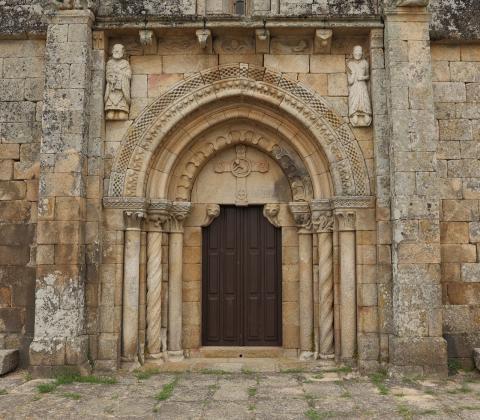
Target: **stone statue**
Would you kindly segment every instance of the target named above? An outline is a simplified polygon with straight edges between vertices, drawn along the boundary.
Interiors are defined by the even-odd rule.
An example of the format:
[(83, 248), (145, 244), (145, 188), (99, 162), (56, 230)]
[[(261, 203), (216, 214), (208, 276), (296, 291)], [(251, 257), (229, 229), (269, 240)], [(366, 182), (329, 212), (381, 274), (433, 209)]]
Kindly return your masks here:
[(367, 61), (363, 56), (363, 50), (361, 46), (355, 46), (353, 50), (353, 59), (348, 62), (347, 66), (349, 93), (349, 116), (351, 124), (355, 127), (366, 127), (370, 125), (372, 120), (372, 112), (370, 99), (367, 82), (369, 79), (369, 65)]
[(106, 69), (106, 81), (105, 102), (106, 120), (124, 120), (128, 119), (131, 100), (130, 85), (132, 74), (130, 64), (125, 58), (125, 47), (120, 44), (115, 44), (112, 49), (112, 58), (107, 62)]

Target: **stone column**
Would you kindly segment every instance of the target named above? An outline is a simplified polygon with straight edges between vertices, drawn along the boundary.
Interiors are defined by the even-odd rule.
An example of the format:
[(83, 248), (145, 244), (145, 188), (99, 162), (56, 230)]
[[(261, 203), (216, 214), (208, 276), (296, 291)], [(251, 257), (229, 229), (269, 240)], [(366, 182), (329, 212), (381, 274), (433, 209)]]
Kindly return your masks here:
[(293, 216), (298, 229), (299, 239), (299, 296), (300, 330), (300, 358), (304, 360), (313, 358), (314, 353), (313, 332), (313, 270), (313, 255), (312, 234), (311, 211), (308, 203), (300, 202), (292, 202), (290, 205), (290, 210)]
[(356, 350), (357, 335), (356, 316), (357, 309), (356, 300), (356, 254), (355, 249), (356, 245), (355, 236), (355, 213), (351, 211), (338, 211), (336, 214), (339, 234), (340, 260), (340, 325), (341, 347), (341, 354), (342, 360), (347, 360), (351, 359), (355, 356)]
[(140, 271), (141, 222), (144, 217), (144, 213), (139, 211), (128, 211), (124, 212), (126, 225), (125, 234), (124, 263), (124, 275), (123, 290), (122, 355), (124, 361), (136, 361), (138, 357), (138, 339), (139, 311), (139, 293)]
[(439, 188), (438, 183), (437, 154), (438, 136), (435, 125), (429, 31), (430, 16), (425, 7), (429, 0), (397, 0), (396, 5), (385, 9), (385, 39), (387, 79), (387, 93), (389, 97), (390, 166), (392, 238), (392, 272), (393, 334), (390, 338), (389, 347), (390, 363), (400, 370), (415, 371), (420, 374), (431, 372), (447, 373), (446, 343), (442, 336), (442, 304), (440, 278)]
[(49, 18), (46, 43), (44, 104), (42, 119), (42, 140), (40, 148), (40, 171), (37, 236), (38, 253), (51, 256), (37, 266), (34, 339), (30, 347), (30, 362), (33, 368), (40, 371), (56, 366), (65, 365), (87, 366), (88, 338), (86, 334), (85, 297), (85, 237), (87, 160), (89, 133), (89, 106), (91, 91), (92, 26), (95, 16), (88, 10), (60, 10)]
[(147, 259), (147, 309), (146, 313), (147, 327), (147, 350), (149, 357), (156, 358), (161, 358), (162, 297), (162, 282), (163, 280), (162, 257), (163, 225), (168, 220), (168, 201), (155, 203), (149, 211), (148, 218)]
[(334, 357), (334, 310), (333, 306), (334, 298), (333, 267), (333, 239), (332, 235), (334, 222), (329, 200), (316, 200), (311, 203), (313, 229), (318, 234), (319, 272), (319, 317), (318, 321), (319, 329), (319, 354), (320, 358), (326, 359)]
[(182, 338), (182, 300), (183, 264), (183, 222), (190, 212), (192, 207), (191, 203), (187, 202), (173, 202), (169, 212), (169, 291), (168, 316), (168, 358), (175, 361), (183, 359)]

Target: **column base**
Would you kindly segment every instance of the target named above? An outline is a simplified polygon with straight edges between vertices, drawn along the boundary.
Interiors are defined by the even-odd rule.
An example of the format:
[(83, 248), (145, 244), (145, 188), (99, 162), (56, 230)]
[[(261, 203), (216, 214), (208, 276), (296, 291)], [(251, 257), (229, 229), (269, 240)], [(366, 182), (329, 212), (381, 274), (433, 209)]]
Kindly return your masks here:
[(314, 360), (315, 358), (315, 353), (311, 351), (301, 351), (299, 356), (299, 360), (305, 361), (308, 360)]
[(164, 361), (165, 356), (164, 353), (160, 352), (162, 353), (148, 354), (146, 355), (146, 359), (149, 360), (155, 360), (158, 362), (159, 362), (163, 363)]
[(185, 359), (184, 352), (183, 350), (173, 351), (174, 350), (169, 350), (167, 353), (167, 360), (171, 362), (179, 362), (184, 360)]
[(333, 360), (335, 357), (335, 355), (333, 354), (319, 354), (318, 358), (324, 360)]

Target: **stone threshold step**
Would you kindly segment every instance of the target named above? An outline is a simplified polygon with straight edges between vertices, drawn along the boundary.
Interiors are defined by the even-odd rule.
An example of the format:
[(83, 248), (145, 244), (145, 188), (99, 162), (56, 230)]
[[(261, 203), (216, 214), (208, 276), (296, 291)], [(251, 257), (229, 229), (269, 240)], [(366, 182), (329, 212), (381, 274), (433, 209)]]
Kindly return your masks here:
[(270, 358), (278, 358), (286, 356), (285, 351), (282, 347), (264, 347), (242, 346), (231, 346), (225, 347), (209, 346), (207, 347), (202, 347), (197, 350), (191, 351), (190, 356), (192, 358)]

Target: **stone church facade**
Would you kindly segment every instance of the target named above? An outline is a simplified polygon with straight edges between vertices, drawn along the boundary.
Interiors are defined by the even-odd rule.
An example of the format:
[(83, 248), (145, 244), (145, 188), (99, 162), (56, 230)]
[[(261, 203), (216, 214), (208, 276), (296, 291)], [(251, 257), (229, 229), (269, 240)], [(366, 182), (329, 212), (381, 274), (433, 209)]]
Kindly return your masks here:
[(480, 8), (471, 0), (345, 0), (259, 0), (85, 1), (6, 2), (0, 10), (0, 349), (19, 349), (22, 365), (40, 373), (64, 366), (110, 370), (151, 359), (174, 362), (185, 358), (248, 353), (304, 360), (329, 359), (356, 365), (368, 372), (385, 366), (393, 371), (420, 374), (445, 374), (449, 358), (471, 368), (473, 348), (480, 346)]

